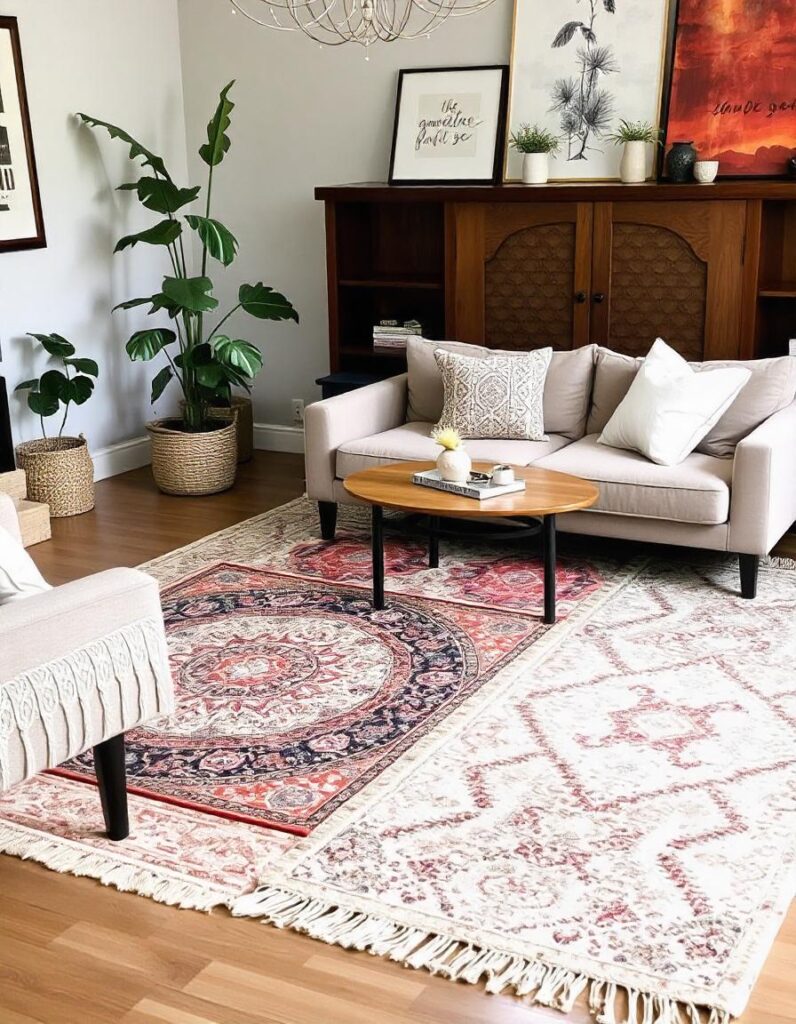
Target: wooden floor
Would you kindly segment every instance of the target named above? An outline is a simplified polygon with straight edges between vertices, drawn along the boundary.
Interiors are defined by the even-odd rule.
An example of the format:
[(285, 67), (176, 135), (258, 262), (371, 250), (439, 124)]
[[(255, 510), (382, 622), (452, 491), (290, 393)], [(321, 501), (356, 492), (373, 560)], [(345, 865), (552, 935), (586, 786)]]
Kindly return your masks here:
[[(298, 935), (215, 911), (210, 915), (180, 910), (0, 855), (0, 1024), (307, 1024), (536, 1024), (553, 1021), (579, 1023), (591, 1019), (582, 1004), (566, 1019), (554, 1011), (530, 1007), (515, 998), (486, 996), (480, 988), (455, 983), (363, 954), (344, 951)], [(97, 484), (97, 510), (84, 516), (54, 522), (54, 539), (31, 550), (48, 580), (58, 583), (115, 565), (134, 565), (293, 498), (303, 492), (302, 461), (299, 456), (261, 453), (242, 470), (237, 487), (227, 494), (203, 499), (177, 499), (158, 494), (144, 469)], [(743, 1021), (747, 1024), (796, 1024), (796, 912), (792, 911), (774, 946)]]

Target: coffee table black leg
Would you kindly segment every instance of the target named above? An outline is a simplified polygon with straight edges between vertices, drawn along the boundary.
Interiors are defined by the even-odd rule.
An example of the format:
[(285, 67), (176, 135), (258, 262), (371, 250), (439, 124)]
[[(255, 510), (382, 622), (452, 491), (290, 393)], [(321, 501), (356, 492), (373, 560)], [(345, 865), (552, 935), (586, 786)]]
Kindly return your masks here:
[(384, 560), (383, 537), (383, 511), (381, 506), (372, 505), (372, 571), (373, 593), (373, 605), (376, 610), (382, 610), (384, 606)]
[(544, 623), (553, 624), (556, 620), (556, 552), (555, 515), (550, 514), (543, 517), (543, 526), (542, 530), (544, 569)]
[(435, 516), (429, 517), (429, 555), (428, 560), (429, 568), (435, 569), (439, 567), (439, 518)]

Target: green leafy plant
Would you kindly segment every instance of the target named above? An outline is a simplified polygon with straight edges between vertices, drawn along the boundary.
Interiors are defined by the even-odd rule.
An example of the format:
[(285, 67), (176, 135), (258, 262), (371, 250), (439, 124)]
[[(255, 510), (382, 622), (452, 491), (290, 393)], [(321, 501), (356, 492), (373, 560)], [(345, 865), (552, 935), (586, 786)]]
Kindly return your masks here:
[(517, 131), (512, 132), (508, 144), (517, 151), (524, 154), (533, 153), (546, 153), (555, 154), (560, 148), (560, 140), (551, 132), (541, 128), (537, 125), (522, 123)]
[(66, 339), (57, 333), (47, 334), (30, 333), (30, 337), (38, 341), (47, 354), (59, 360), (63, 369), (49, 369), (39, 377), (23, 381), (16, 386), (15, 391), (28, 391), (27, 400), (28, 407), (40, 418), (42, 434), (46, 439), (45, 419), (58, 414), (62, 406), (64, 410), (58, 434), (62, 437), (71, 404), (82, 405), (91, 397), (95, 386), (94, 378), (98, 377), (98, 365), (93, 359), (76, 357), (76, 348)]
[(616, 131), (608, 135), (608, 139), (618, 145), (628, 142), (638, 141), (650, 144), (661, 144), (661, 131), (647, 121), (629, 122), (622, 119)]
[[(208, 274), (209, 259), (229, 268), (237, 255), (238, 241), (228, 228), (210, 216), (214, 172), (230, 148), (230, 116), (234, 106), (229, 96), (233, 81), (221, 91), (218, 106), (207, 127), (207, 140), (199, 149), (200, 158), (209, 167), (203, 215), (178, 213), (199, 198), (201, 187), (182, 188), (174, 182), (161, 157), (157, 156), (119, 127), (82, 113), (78, 115), (88, 126), (106, 129), (111, 137), (128, 145), (130, 160), (139, 160), (149, 172), (137, 181), (119, 186), (121, 190), (134, 191), (144, 207), (163, 218), (151, 228), (121, 238), (114, 249), (119, 253), (140, 243), (167, 248), (173, 273), (164, 276), (160, 292), (148, 297), (131, 299), (114, 308), (125, 309), (149, 305), (148, 314), (167, 314), (173, 326), (160, 326), (134, 332), (125, 348), (132, 360), (150, 361), (163, 353), (167, 362), (152, 380), (151, 399), (154, 404), (173, 379), (177, 381), (184, 395), (183, 429), (192, 433), (217, 428), (211, 414), (212, 405), (229, 404), (232, 385), (250, 390), (251, 382), (263, 366), (262, 354), (253, 343), (221, 333), (221, 329), (235, 312), (241, 309), (258, 320), (299, 321), (298, 313), (286, 297), (263, 283), (240, 285), (236, 304), (208, 328), (207, 315), (216, 313), (219, 303), (213, 294), (214, 284)], [(185, 241), (193, 232), (201, 244), (200, 273), (189, 272)]]

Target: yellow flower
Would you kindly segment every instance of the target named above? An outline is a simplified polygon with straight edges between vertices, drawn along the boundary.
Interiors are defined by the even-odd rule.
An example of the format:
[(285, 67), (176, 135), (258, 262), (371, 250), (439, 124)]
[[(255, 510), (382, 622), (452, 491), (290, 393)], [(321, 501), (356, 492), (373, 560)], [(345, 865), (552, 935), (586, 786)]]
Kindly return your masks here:
[(456, 430), (449, 428), (436, 430), (431, 436), (433, 441), (441, 446), (445, 449), (451, 451), (458, 449), (462, 446), (462, 439)]

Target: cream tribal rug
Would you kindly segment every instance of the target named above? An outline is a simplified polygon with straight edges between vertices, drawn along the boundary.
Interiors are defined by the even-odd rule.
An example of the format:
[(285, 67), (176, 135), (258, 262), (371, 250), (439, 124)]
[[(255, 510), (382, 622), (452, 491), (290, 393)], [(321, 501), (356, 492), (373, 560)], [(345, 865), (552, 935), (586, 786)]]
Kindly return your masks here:
[[(792, 894), (795, 740), (796, 583), (792, 573), (763, 569), (757, 602), (735, 598), (736, 566), (709, 557), (693, 566), (683, 559), (627, 570), (603, 555), (592, 560), (611, 580), (586, 600), (571, 604), (567, 618), (302, 842), (255, 826), (205, 816), (133, 797), (133, 838), (123, 845), (104, 841), (96, 794), (82, 783), (42, 776), (0, 797), (0, 849), (180, 906), (230, 906), (236, 912), (309, 932), (325, 941), (360, 948), (474, 983), (485, 978), (491, 991), (508, 990), (566, 1011), (584, 989), (601, 1021), (644, 1024), (696, 1024), (696, 1006), (710, 1006), (713, 1024), (742, 1010)], [(340, 547), (319, 544), (310, 503), (296, 502), (168, 555), (146, 567), (164, 583), (227, 559), (359, 583), (367, 571), (367, 522), (359, 509), (344, 510)], [(516, 567), (470, 545), (450, 551), (445, 579), (414, 564), (395, 565), (387, 582), (397, 592), (473, 601), (473, 587), (502, 604), (516, 588)]]

